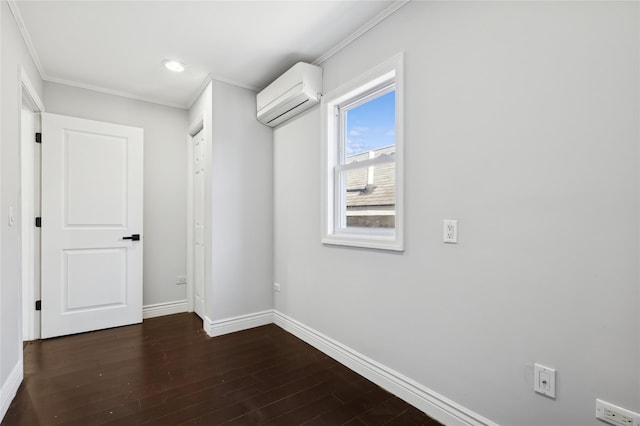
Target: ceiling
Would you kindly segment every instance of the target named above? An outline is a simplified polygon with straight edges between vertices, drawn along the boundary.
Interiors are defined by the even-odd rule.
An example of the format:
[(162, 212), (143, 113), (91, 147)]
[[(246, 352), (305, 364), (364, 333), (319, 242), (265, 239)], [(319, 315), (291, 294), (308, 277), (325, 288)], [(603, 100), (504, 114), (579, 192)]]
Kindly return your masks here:
[[(206, 83), (212, 78), (259, 91), (298, 61), (317, 62), (323, 60), (400, 7), (405, 1), (152, 1), (19, 1), (11, 0), (10, 4), (44, 80), (63, 83), (184, 108), (188, 108)], [(168, 71), (160, 63), (167, 58), (176, 59), (186, 64), (186, 71), (179, 74)]]

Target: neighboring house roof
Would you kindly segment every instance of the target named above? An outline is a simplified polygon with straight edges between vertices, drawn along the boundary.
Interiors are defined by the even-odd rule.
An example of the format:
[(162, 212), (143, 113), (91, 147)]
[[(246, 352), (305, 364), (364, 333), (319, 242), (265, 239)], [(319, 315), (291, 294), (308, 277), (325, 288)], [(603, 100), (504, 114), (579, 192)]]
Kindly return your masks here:
[[(395, 206), (395, 161), (387, 163), (382, 163), (369, 167), (358, 168), (347, 172), (346, 185), (347, 190), (346, 203), (348, 208), (353, 209), (371, 208), (378, 206)], [(360, 161), (386, 154), (391, 154), (395, 152), (395, 146), (382, 148), (373, 151), (370, 158), (370, 152), (366, 152), (352, 156), (347, 157), (347, 162)]]

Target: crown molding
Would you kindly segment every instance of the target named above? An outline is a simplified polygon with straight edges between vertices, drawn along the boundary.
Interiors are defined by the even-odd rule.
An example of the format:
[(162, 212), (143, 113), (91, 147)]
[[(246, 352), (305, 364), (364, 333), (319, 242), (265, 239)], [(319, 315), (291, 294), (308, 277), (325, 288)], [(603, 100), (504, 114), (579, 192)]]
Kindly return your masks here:
[(186, 109), (190, 109), (202, 93), (208, 84), (212, 81), (217, 81), (225, 83), (241, 88), (247, 89), (255, 92), (259, 92), (260, 88), (233, 80), (225, 78), (221, 76), (211, 73), (209, 73), (202, 82), (196, 91), (194, 95), (188, 103)]
[(363, 25), (358, 29), (311, 63), (314, 65), (319, 65), (327, 60), (352, 43), (371, 29), (386, 19), (402, 7), (411, 1), (409, 0), (395, 0), (392, 4)]
[[(18, 7), (17, 0), (7, 0), (8, 5), (31, 57), (43, 81), (66, 85), (112, 95), (124, 97), (166, 106), (182, 109), (189, 109), (210, 81), (218, 81), (257, 92), (262, 90), (258, 87), (233, 80), (211, 73), (210, 72), (202, 82), (191, 101), (185, 104), (174, 103), (137, 95), (130, 93), (50, 76), (45, 71), (37, 53)], [(313, 65), (319, 65), (333, 56), (408, 3), (411, 0), (395, 0), (393, 3), (339, 43), (330, 49), (314, 61)]]
[(55, 83), (90, 90), (98, 92), (138, 100), (186, 110), (186, 105), (158, 100), (159, 99), (145, 97), (126, 92), (114, 90), (98, 86), (78, 82), (50, 76), (46, 73), (43, 67), (25, 24), (21, 14), (16, 0), (7, 0), (8, 5), (20, 32), (29, 53), (39, 73), (42, 80)]
[(8, 5), (21, 34), (26, 46), (33, 61), (42, 79), (45, 80), (47, 77), (46, 73), (39, 58), (36, 50), (31, 39), (21, 14), (18, 7), (16, 0), (7, 0)]
[(127, 92), (110, 89), (102, 87), (54, 77), (48, 76), (42, 80), (50, 82), (74, 87), (93, 91), (116, 96), (123, 97), (146, 102), (180, 109), (187, 109), (187, 105), (169, 102), (153, 98), (141, 96)]
[(261, 89), (257, 87), (252, 85), (246, 84), (230, 79), (211, 73), (209, 75), (210, 80), (222, 82), (235, 86), (242, 88), (243, 88), (256, 92), (260, 91)]
[(188, 103), (186, 110), (190, 110), (194, 104), (198, 99), (201, 95), (207, 86), (212, 80), (211, 76), (209, 73), (203, 80), (202, 82), (196, 91), (194, 95)]

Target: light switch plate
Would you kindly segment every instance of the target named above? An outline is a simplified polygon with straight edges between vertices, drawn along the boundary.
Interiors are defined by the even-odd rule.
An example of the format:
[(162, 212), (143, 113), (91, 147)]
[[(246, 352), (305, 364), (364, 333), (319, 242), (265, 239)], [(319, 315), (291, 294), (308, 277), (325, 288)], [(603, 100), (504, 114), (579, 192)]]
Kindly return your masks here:
[(534, 390), (539, 393), (547, 396), (551, 398), (555, 399), (556, 395), (556, 370), (539, 364), (534, 364)]

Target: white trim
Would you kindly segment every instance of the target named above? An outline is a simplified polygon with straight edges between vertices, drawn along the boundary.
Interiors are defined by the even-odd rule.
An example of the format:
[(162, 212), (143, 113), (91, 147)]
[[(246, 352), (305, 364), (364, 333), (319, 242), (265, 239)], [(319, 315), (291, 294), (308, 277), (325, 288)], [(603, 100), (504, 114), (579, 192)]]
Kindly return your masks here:
[[(195, 103), (200, 97), (209, 84), (212, 80), (210, 74), (208, 74), (202, 82), (196, 92), (195, 96), (193, 96), (191, 100), (188, 104), (187, 110), (191, 111), (191, 109)], [(191, 131), (193, 124), (189, 127), (190, 131)], [(190, 135), (195, 135), (195, 132)]]
[(0, 389), (0, 421), (2, 421), (23, 380), (24, 371), (23, 368), (23, 362), (21, 358), (16, 364), (5, 382)]
[(188, 304), (187, 300), (179, 300), (177, 301), (160, 303), (148, 305), (143, 306), (143, 319), (145, 319), (174, 314), (188, 312)]
[(423, 411), (431, 417), (447, 425), (484, 426), (498, 426), (495, 422), (489, 420), (392, 369), (350, 348), (274, 309), (273, 315), (275, 324), (313, 346), (349, 368)]
[(171, 107), (181, 109), (187, 109), (186, 104), (181, 104), (159, 100), (154, 98), (136, 95), (128, 92), (110, 89), (99, 86), (77, 82), (60, 78), (48, 76), (44, 76), (43, 80), (50, 82), (93, 91), (106, 94), (132, 99), (138, 100), (150, 103)]
[[(130, 93), (87, 84), (50, 76), (45, 71), (36, 50), (15, 0), (6, 0), (32, 59), (41, 76), (42, 80), (71, 86), (123, 97), (181, 109), (190, 109), (202, 91), (211, 80), (215, 80), (257, 92), (262, 90), (258, 87), (211, 73), (209, 73), (197, 90), (193, 99), (185, 104), (179, 104), (141, 96)], [(395, 0), (392, 4), (371, 19), (336, 45), (331, 48), (311, 63), (318, 66), (333, 56), (408, 3), (411, 0)]]
[(212, 337), (218, 336), (248, 329), (273, 323), (273, 310), (265, 310), (265, 311), (229, 318), (213, 321), (207, 317), (203, 321), (203, 327), (207, 334)]
[(16, 0), (7, 0), (8, 5), (31, 57), (42, 79), (42, 80), (54, 83), (67, 85), (73, 87), (81, 88), (98, 92), (152, 103), (182, 109), (187, 109), (186, 105), (163, 101), (156, 99), (137, 95), (130, 93), (78, 82), (50, 76), (46, 72), (40, 60), (36, 50), (18, 7)]
[(209, 73), (205, 78), (197, 90), (195, 95), (187, 105), (186, 109), (190, 109), (193, 105), (198, 99), (204, 90), (211, 81), (216, 81), (226, 83), (238, 87), (247, 89), (258, 93), (261, 89), (259, 87), (247, 84), (230, 79), (211, 73)]
[(356, 40), (378, 24), (383, 21), (409, 2), (411, 0), (396, 0), (388, 7), (379, 13), (339, 43), (330, 49), (314, 61), (311, 63), (314, 65), (320, 65)]
[[(33, 132), (39, 131), (37, 114), (45, 112), (44, 104), (22, 65), (18, 65), (18, 98), (20, 146), (21, 220), (23, 224), (21, 232), (21, 238), (23, 250), (21, 254), (22, 298), (22, 312), (21, 316), (23, 324), (22, 331), (23, 340), (34, 340), (40, 338), (36, 312), (33, 307), (37, 287), (39, 284), (34, 278), (37, 247), (33, 244), (35, 240), (35, 228), (25, 224), (33, 224), (32, 220), (36, 217), (36, 207), (34, 203), (35, 195), (35, 154), (36, 144), (33, 139), (23, 140), (22, 117), (23, 98), (27, 98), (30, 108), (33, 108), (34, 115)], [(32, 279), (24, 279), (30, 275)]]
[(21, 14), (17, 5), (17, 0), (8, 0), (7, 2), (27, 48), (34, 63), (36, 67), (39, 72), (42, 79), (45, 80), (47, 76), (29, 34)]
[(209, 77), (211, 81), (217, 81), (225, 83), (242, 88), (244, 88), (255, 92), (259, 92), (261, 89), (255, 86), (248, 84), (243, 83), (230, 79), (211, 73), (210, 72)]
[[(323, 96), (321, 102), (321, 160), (322, 164), (321, 189), (321, 243), (326, 244), (396, 251), (404, 251), (404, 168), (403, 163), (404, 139), (404, 55), (402, 52), (354, 78)], [(339, 163), (339, 153), (342, 148), (339, 133), (336, 129), (341, 126), (342, 121), (337, 115), (336, 110), (343, 103), (358, 99), (361, 95), (391, 81), (394, 81), (395, 89), (395, 161), (395, 183), (396, 187), (395, 218), (395, 228), (392, 233), (381, 230), (366, 230), (342, 229), (337, 211), (341, 208), (338, 198), (335, 172)], [(364, 160), (362, 167), (367, 165), (373, 160)], [(361, 167), (356, 164), (346, 167)], [(380, 161), (386, 161), (383, 157), (378, 157)]]
[(204, 129), (204, 114), (200, 114), (190, 125), (188, 128), (188, 136), (192, 138)]
[(28, 76), (23, 66), (19, 64), (19, 69), (20, 81), (21, 85), (26, 89), (26, 94), (27, 94), (37, 110), (40, 112), (45, 112), (45, 107), (43, 102), (39, 96), (35, 87)]
[(8, 0), (7, 2), (23, 39), (32, 59), (40, 74), (42, 80), (50, 82), (93, 91), (157, 104), (182, 109), (190, 109), (208, 83), (213, 80), (219, 81), (258, 92), (259, 88), (217, 75), (209, 73), (198, 88), (195, 95), (191, 101), (185, 104), (164, 101), (157, 99), (138, 95), (131, 93), (65, 79), (51, 76), (46, 73), (43, 67), (31, 38), (18, 7), (16, 0)]

